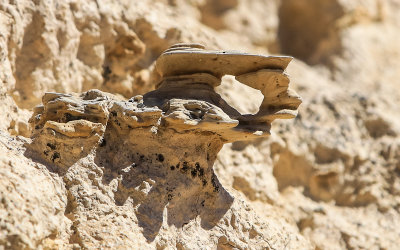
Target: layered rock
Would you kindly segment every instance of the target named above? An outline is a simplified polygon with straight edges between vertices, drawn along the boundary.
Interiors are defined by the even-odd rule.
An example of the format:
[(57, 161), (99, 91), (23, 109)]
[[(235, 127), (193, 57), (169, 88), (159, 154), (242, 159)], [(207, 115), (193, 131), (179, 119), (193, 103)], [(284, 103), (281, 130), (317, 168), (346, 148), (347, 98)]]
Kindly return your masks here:
[[(181, 133), (192, 131), (212, 134), (223, 143), (269, 135), (272, 121), (277, 118), (291, 118), (295, 117), (301, 98), (288, 88), (289, 79), (283, 72), (291, 58), (287, 57), (271, 57), (223, 51), (207, 51), (197, 45), (189, 44), (180, 44), (172, 47), (164, 52), (156, 62), (156, 70), (162, 80), (157, 84), (157, 89), (142, 96), (133, 97), (129, 102), (117, 102), (102, 92), (94, 90), (86, 92), (78, 98), (68, 94), (46, 93), (42, 99), (43, 104), (35, 108), (33, 116), (30, 121), (33, 128), (34, 145), (52, 150), (57, 147), (47, 137), (59, 138), (55, 144), (63, 144), (65, 148), (59, 150), (71, 155), (60, 156), (60, 152), (50, 153), (46, 151), (41, 152), (45, 158), (53, 162), (58, 161), (65, 162), (61, 165), (70, 165), (86, 155), (103, 136), (107, 127), (114, 123), (121, 129), (136, 129), (144, 127), (151, 127), (155, 134), (161, 126)], [(241, 114), (223, 100), (212, 88), (220, 85), (221, 77), (227, 74), (235, 75), (238, 80), (251, 87), (262, 90), (264, 98), (258, 113), (254, 115)], [(89, 146), (83, 146), (79, 149), (73, 149), (76, 141), (68, 143), (70, 138), (82, 140), (79, 144)]]
[[(398, 103), (399, 55), (399, 5), (397, 0), (340, 1), (246, 0), (190, 0), (92, 1), (82, 0), (60, 1), (0, 1), (0, 169), (0, 245), (9, 248), (11, 243), (18, 248), (62, 247), (97, 246), (100, 241), (118, 242), (134, 248), (137, 243), (155, 248), (169, 241), (168, 248), (195, 248), (197, 239), (220, 243), (220, 247), (232, 245), (244, 246), (251, 224), (233, 222), (247, 220), (254, 224), (267, 223), (268, 239), (272, 247), (305, 248), (295, 240), (301, 233), (315, 248), (326, 249), (350, 248), (377, 249), (394, 249), (399, 243), (400, 131)], [(30, 130), (27, 122), (32, 113), (33, 106), (39, 104), (45, 92), (53, 91), (62, 93), (81, 92), (95, 88), (129, 98), (153, 89), (160, 79), (152, 75), (155, 59), (173, 43), (195, 41), (207, 44), (210, 48), (237, 49), (260, 54), (281, 53), (297, 57), (287, 68), (292, 84), (305, 100), (295, 120), (273, 122), (271, 137), (223, 145), (213, 168), (222, 186), (235, 198), (231, 207), (240, 206), (253, 211), (249, 217), (243, 210), (228, 211), (223, 219), (231, 226), (205, 233), (196, 222), (176, 231), (169, 226), (165, 214), (159, 236), (148, 246), (138, 225), (135, 213), (126, 206), (116, 206), (113, 198), (105, 198), (91, 179), (101, 172), (91, 168), (91, 153), (69, 167), (58, 165), (60, 158), (44, 160), (45, 155), (36, 155), (36, 162), (31, 160), (32, 151), (25, 154), (25, 143), (30, 144)], [(262, 94), (236, 81), (234, 77), (225, 77), (216, 89), (226, 102), (242, 114), (256, 114), (262, 102)], [(83, 136), (78, 142), (97, 141), (101, 129), (87, 130), (88, 124), (76, 125), (72, 122), (64, 132), (70, 135), (71, 128), (78, 129)], [(75, 151), (82, 156), (86, 155), (87, 147)], [(244, 232), (231, 233), (235, 224)], [(86, 206), (102, 207), (91, 211), (82, 204), (84, 199)], [(210, 83), (214, 77), (206, 77)]]
[[(64, 213), (72, 222), (72, 232), (69, 241), (84, 247), (118, 247), (130, 245), (139, 238), (138, 246), (149, 246), (155, 244), (160, 247), (182, 246), (186, 248), (213, 247), (240, 247), (252, 246), (257, 248), (282, 247), (284, 243), (296, 246), (306, 243), (300, 237), (289, 243), (278, 242), (272, 243), (268, 239), (273, 231), (267, 230), (268, 224), (255, 222), (255, 213), (244, 205), (240, 199), (235, 199), (220, 183), (213, 169), (214, 162), (224, 143), (269, 135), (270, 123), (276, 118), (292, 118), (301, 100), (297, 95), (288, 96), (288, 77), (282, 74), (291, 58), (268, 57), (225, 51), (207, 51), (197, 45), (180, 44), (164, 52), (155, 64), (160, 78), (157, 89), (142, 96), (136, 96), (126, 101), (97, 90), (91, 90), (80, 95), (73, 94), (47, 93), (42, 98), (43, 104), (36, 107), (30, 121), (33, 129), (32, 141), (25, 154), (37, 161), (45, 163), (51, 171), (63, 177), (68, 194), (68, 201)], [(242, 115), (223, 100), (214, 90), (225, 74), (237, 75), (245, 84), (263, 90), (266, 96), (258, 115)], [(108, 213), (127, 210), (119, 220), (128, 227), (133, 228), (142, 235), (134, 237), (125, 228), (114, 224), (115, 231), (102, 231), (95, 225), (108, 225)], [(191, 230), (204, 232), (198, 241), (183, 240)], [(222, 229), (227, 233), (222, 236), (217, 232)]]

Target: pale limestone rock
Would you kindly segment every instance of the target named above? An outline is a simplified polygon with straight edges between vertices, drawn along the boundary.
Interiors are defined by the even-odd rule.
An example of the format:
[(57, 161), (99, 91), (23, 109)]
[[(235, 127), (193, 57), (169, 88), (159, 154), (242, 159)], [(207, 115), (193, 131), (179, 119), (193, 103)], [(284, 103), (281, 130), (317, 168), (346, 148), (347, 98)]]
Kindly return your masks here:
[[(219, 85), (218, 73), (199, 67), (199, 71), (174, 76), (165, 72), (178, 72), (173, 68), (169, 71), (159, 68), (157, 60), (156, 67), (162, 77), (157, 89), (142, 96), (136, 96), (127, 101), (120, 101), (110, 95), (97, 90), (91, 90), (80, 95), (47, 93), (42, 98), (43, 104), (35, 108), (34, 113), (30, 121), (33, 130), (32, 139), (26, 155), (38, 161), (45, 161), (50, 170), (63, 177), (68, 195), (68, 203), (64, 214), (73, 222), (69, 242), (87, 248), (98, 247), (147, 246), (195, 248), (224, 248), (228, 246), (240, 248), (279, 248), (290, 245), (296, 248), (308, 244), (299, 235), (293, 240), (290, 235), (296, 231), (291, 224), (284, 232), (278, 228), (270, 230), (267, 222), (259, 222), (255, 214), (242, 200), (234, 198), (220, 183), (212, 167), (219, 151), (224, 143), (240, 139), (247, 140), (252, 137), (269, 135), (270, 121), (260, 121), (255, 118), (255, 125), (248, 116), (242, 128), (242, 115), (223, 101), (221, 97), (213, 91), (213, 87)], [(227, 73), (241, 73), (272, 67), (268, 60), (276, 58), (227, 52), (216, 52), (215, 63), (223, 62), (217, 70), (220, 76)], [(238, 64), (241, 57), (258, 62), (244, 71), (229, 71), (231, 64)], [(262, 78), (243, 81), (256, 88), (263, 84), (275, 86), (275, 78)], [(194, 66), (203, 55), (190, 49), (191, 58), (184, 55), (184, 61)], [(185, 46), (198, 47), (198, 45), (184, 45), (180, 44), (164, 53), (186, 53)], [(180, 56), (161, 57), (162, 66), (180, 61)], [(202, 239), (196, 242), (188, 238), (191, 230), (202, 233)], [(272, 242), (273, 234), (287, 234), (286, 238)], [(99, 226), (111, 224), (115, 229), (109, 231), (99, 230)], [(140, 237), (135, 237), (125, 228), (133, 228)], [(275, 107), (287, 105), (273, 100)], [(207, 59), (214, 52), (205, 53)], [(288, 84), (287, 80), (283, 88), (287, 90)], [(260, 128), (268, 133), (262, 134)], [(177, 63), (176, 68), (182, 67)]]
[[(17, 228), (19, 237), (13, 233), (15, 248), (79, 248), (79, 244), (94, 248), (102, 243), (105, 248), (116, 248), (116, 244), (137, 248), (198, 248), (198, 241), (205, 242), (201, 248), (211, 248), (219, 243), (219, 247), (248, 247), (241, 239), (254, 234), (249, 225), (263, 222), (268, 224), (268, 242), (278, 242), (273, 247), (285, 246), (289, 249), (306, 249), (299, 232), (318, 249), (358, 248), (371, 249), (396, 249), (399, 245), (398, 217), (400, 200), (399, 111), (399, 39), (400, 7), (397, 0), (316, 1), (288, 0), (266, 1), (262, 0), (214, 1), (197, 0), (85, 1), (0, 1), (0, 129), (7, 149), (0, 152), (6, 163), (0, 165), (2, 183), (18, 184), (18, 195), (3, 186), (0, 199), (23, 201), (26, 206), (0, 210), (11, 218), (27, 218), (40, 224), (7, 221), (7, 229)], [(13, 144), (9, 134), (29, 137), (31, 132), (27, 122), (33, 112), (20, 107), (31, 108), (39, 103), (45, 91), (80, 92), (95, 88), (128, 97), (150, 91), (159, 80), (152, 83), (155, 60), (171, 43), (200, 41), (213, 49), (238, 50), (267, 55), (266, 48), (273, 53), (288, 54), (315, 66), (310, 67), (295, 59), (287, 69), (291, 77), (291, 85), (304, 99), (295, 122), (275, 121), (269, 139), (225, 144), (218, 156), (214, 169), (221, 184), (235, 199), (231, 208), (250, 208), (257, 216), (247, 216), (244, 210), (227, 211), (225, 218), (230, 223), (215, 233), (202, 229), (200, 218), (178, 229), (168, 225), (168, 210), (163, 211), (163, 224), (158, 238), (148, 246), (130, 206), (113, 206), (113, 191), (107, 190), (120, 186), (117, 181), (98, 187), (95, 183), (103, 183), (98, 170), (85, 158), (81, 158), (61, 180), (51, 171), (67, 171), (58, 162), (42, 165), (25, 158), (24, 147)], [(262, 102), (262, 93), (255, 94), (231, 77), (224, 77), (217, 91), (227, 103), (242, 114), (256, 114)], [(65, 192), (69, 201), (62, 212), (54, 216), (50, 209)], [(155, 181), (146, 179), (136, 192), (144, 197), (152, 191)], [(77, 157), (70, 153), (72, 162), (87, 153), (83, 137), (79, 147), (72, 143)], [(68, 126), (52, 126), (71, 135), (70, 131), (85, 131), (74, 121)], [(174, 116), (191, 103), (174, 102)], [(220, 84), (219, 78), (205, 77), (209, 83)], [(26, 179), (9, 178), (16, 170)], [(93, 127), (93, 143), (101, 132)], [(0, 236), (5, 239), (10, 231), (1, 229)], [(83, 127), (88, 128), (98, 122), (87, 121)], [(49, 185), (64, 182), (68, 188)], [(249, 218), (250, 223), (244, 226), (242, 218)], [(38, 171), (32, 171), (30, 163), (38, 167)], [(36, 182), (37, 176), (50, 176)], [(244, 228), (241, 234), (231, 228)], [(132, 118), (125, 123), (138, 124)], [(195, 104), (208, 110), (209, 105)], [(15, 136), (15, 141), (28, 141)], [(8, 167), (9, 158), (15, 167)], [(121, 173), (130, 172), (125, 168)]]
[(11, 138), (3, 132), (0, 132), (0, 243), (0, 247), (6, 249), (33, 249), (40, 245), (46, 245), (48, 241), (55, 241), (61, 243), (66, 241), (69, 233), (69, 229), (71, 222), (64, 216), (64, 212), (67, 205), (67, 195), (64, 184), (61, 178), (50, 173), (45, 166), (34, 162), (24, 156), (24, 150), (23, 143), (17, 138)]

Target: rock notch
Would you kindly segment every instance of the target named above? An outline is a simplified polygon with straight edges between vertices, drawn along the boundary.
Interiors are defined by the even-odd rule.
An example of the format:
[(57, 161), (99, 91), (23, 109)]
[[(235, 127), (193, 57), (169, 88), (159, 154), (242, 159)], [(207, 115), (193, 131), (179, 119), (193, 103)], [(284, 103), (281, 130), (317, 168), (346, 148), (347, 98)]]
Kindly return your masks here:
[[(50, 170), (65, 177), (67, 189), (73, 190), (79, 181), (71, 179), (73, 175), (68, 175), (73, 166), (86, 166), (82, 162), (88, 162), (85, 176), (102, 189), (116, 206), (123, 206), (130, 202), (147, 241), (153, 241), (157, 235), (164, 220), (178, 228), (199, 215), (203, 229), (212, 229), (232, 205), (233, 199), (229, 193), (222, 188), (212, 168), (217, 155), (224, 143), (269, 135), (271, 122), (277, 118), (293, 118), (301, 101), (300, 97), (288, 90), (289, 79), (283, 72), (290, 61), (291, 57), (271, 57), (224, 51), (210, 51), (197, 44), (178, 44), (165, 51), (156, 62), (155, 72), (159, 75), (157, 89), (142, 96), (136, 96), (126, 101), (119, 100), (115, 96), (96, 90), (91, 90), (80, 95), (74, 94), (46, 93), (42, 100), (43, 104), (35, 108), (34, 113), (30, 121), (33, 128), (32, 142), (28, 147), (27, 154), (41, 161), (45, 160)], [(214, 91), (214, 87), (220, 85), (221, 77), (226, 74), (234, 75), (240, 82), (261, 91), (265, 97), (258, 113), (254, 115), (243, 115), (230, 106)], [(85, 212), (89, 207), (83, 192), (70, 192), (71, 205), (67, 213)], [(166, 207), (169, 213), (166, 217), (162, 214)]]

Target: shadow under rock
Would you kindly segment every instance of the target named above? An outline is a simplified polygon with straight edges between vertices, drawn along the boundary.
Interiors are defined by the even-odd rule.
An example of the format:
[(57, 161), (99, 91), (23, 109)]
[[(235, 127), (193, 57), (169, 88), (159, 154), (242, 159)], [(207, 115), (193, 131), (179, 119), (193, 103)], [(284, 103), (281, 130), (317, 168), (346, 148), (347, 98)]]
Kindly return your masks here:
[[(123, 136), (119, 135), (117, 141), (115, 137), (115, 131), (109, 127), (95, 150), (94, 163), (101, 169), (102, 181), (103, 185), (109, 185), (111, 181), (117, 180), (118, 186), (114, 194), (114, 201), (117, 206), (123, 206), (129, 198), (138, 219), (138, 225), (143, 228), (143, 235), (150, 243), (157, 237), (165, 219), (167, 224), (180, 228), (199, 217), (201, 227), (206, 230), (212, 229), (228, 211), (232, 204), (234, 199), (221, 185), (213, 171), (212, 166), (216, 156), (207, 155), (207, 159), (187, 160), (179, 160), (175, 157), (169, 156), (167, 152), (162, 152), (163, 147), (154, 146), (151, 150), (158, 153), (150, 153), (145, 149), (143, 154), (136, 151), (137, 145), (124, 143)], [(88, 147), (77, 155), (66, 151), (68, 145), (78, 145), (82, 142), (71, 141), (67, 144), (63, 141), (49, 140), (41, 138), (33, 144), (24, 146), (28, 149), (23, 154), (34, 161), (44, 165), (51, 172), (63, 177), (76, 162), (90, 154), (93, 147)], [(94, 139), (92, 145), (96, 144)]]
[[(56, 165), (54, 162), (50, 162), (47, 160), (42, 158), (39, 153), (35, 150), (29, 147), (29, 144), (24, 145), (26, 149), (23, 155), (27, 158), (31, 159), (33, 162), (38, 163), (45, 166), (49, 172), (50, 172), (63, 176), (67, 171), (73, 164), (66, 166), (61, 167)], [(55, 159), (57, 157), (51, 156)], [(54, 155), (57, 156), (57, 154)]]
[[(173, 165), (167, 164), (169, 157), (162, 154), (142, 154), (131, 151), (131, 147), (121, 143), (99, 147), (96, 153), (95, 162), (98, 166), (104, 169), (103, 184), (107, 185), (114, 179), (118, 179), (118, 187), (114, 194), (115, 205), (122, 206), (130, 198), (136, 213), (139, 226), (143, 228), (143, 234), (150, 243), (156, 238), (165, 218), (169, 226), (173, 225), (177, 228), (181, 228), (192, 220), (199, 216), (201, 220), (201, 227), (207, 230), (212, 229), (231, 207), (234, 199), (220, 184), (211, 168), (204, 169), (197, 163), (185, 162), (179, 162)], [(167, 216), (163, 216), (166, 207)]]

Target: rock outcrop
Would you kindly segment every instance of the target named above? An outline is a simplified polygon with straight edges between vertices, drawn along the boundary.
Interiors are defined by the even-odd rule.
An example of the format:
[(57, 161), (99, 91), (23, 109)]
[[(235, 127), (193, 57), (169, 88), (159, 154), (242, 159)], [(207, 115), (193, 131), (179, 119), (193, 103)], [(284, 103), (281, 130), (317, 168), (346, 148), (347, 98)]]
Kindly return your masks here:
[[(322, 249), (396, 249), (400, 244), (400, 121), (398, 81), (399, 75), (400, 6), (397, 0), (295, 0), (144, 0), (138, 1), (82, 0), (54, 1), (34, 0), (0, 1), (0, 248), (12, 249), (131, 248), (170, 249), (221, 248)], [(174, 43), (205, 43), (210, 50), (236, 50), (265, 55), (280, 54), (280, 67), (263, 67), (229, 77), (209, 72), (186, 72), (183, 78), (165, 74), (161, 61), (155, 64), (156, 59)], [(153, 121), (127, 119), (126, 115), (140, 117), (140, 107), (155, 108), (151, 102), (160, 103), (154, 116), (169, 121), (171, 126), (181, 130), (161, 133), (167, 122), (156, 126), (158, 131), (143, 130), (152, 138), (177, 139), (160, 158), (153, 148), (148, 149), (151, 154), (135, 167), (127, 164), (138, 161), (136, 155), (129, 156), (131, 147), (144, 152), (140, 147), (149, 137), (131, 138), (115, 121), (125, 126)], [(191, 143), (203, 150), (205, 141), (218, 134), (211, 145), (222, 147), (212, 165), (193, 149), (182, 144), (190, 133)], [(216, 212), (211, 203), (192, 200), (182, 204), (178, 194), (190, 197), (189, 193), (206, 191), (221, 209)], [(174, 57), (174, 52), (208, 54), (202, 46), (192, 45), (169, 50)], [(304, 98), (295, 119), (271, 120), (294, 117), (299, 99), (285, 88), (290, 74), (290, 86)], [(171, 80), (181, 82), (175, 86), (180, 92), (191, 95), (193, 99), (173, 98)], [(189, 171), (185, 174), (170, 167), (178, 161), (186, 161)], [(282, 86), (252, 84), (268, 77)], [(196, 161), (207, 175), (207, 184), (203, 187)], [(217, 70), (222, 69), (211, 60), (200, 66)], [(147, 173), (143, 167), (151, 165), (166, 171)], [(216, 193), (209, 180), (214, 172), (219, 189)], [(175, 179), (191, 185), (183, 192), (177, 185)], [(38, 127), (31, 127), (28, 122), (33, 113), (46, 116), (31, 119)], [(283, 72), (282, 62), (290, 59), (282, 54), (295, 57)], [(113, 138), (109, 131), (122, 131), (122, 136)], [(188, 84), (194, 77), (205, 85)], [(156, 90), (144, 98), (128, 99)], [(244, 134), (254, 139), (237, 142)], [(208, 211), (217, 213), (215, 218), (204, 216)], [(166, 100), (152, 99), (157, 95), (166, 95)], [(46, 92), (45, 105), (37, 108)], [(60, 110), (61, 114), (45, 112), (45, 108), (54, 111)], [(109, 147), (119, 148), (113, 156)], [(179, 207), (188, 208), (182, 213), (177, 213)], [(211, 135), (194, 137), (207, 131)], [(199, 67), (198, 63), (184, 67)], [(218, 104), (219, 96), (225, 101)]]
[[(156, 69), (161, 79), (156, 90), (124, 101), (98, 90), (91, 90), (80, 95), (47, 93), (43, 97), (43, 104), (35, 108), (31, 121), (32, 131), (32, 143), (28, 145), (25, 155), (48, 166), (49, 170), (64, 178), (68, 199), (65, 214), (72, 222), (73, 232), (69, 241), (85, 248), (98, 247), (120, 247), (133, 244), (125, 242), (136, 239), (123, 237), (94, 226), (106, 222), (107, 213), (104, 206), (111, 210), (124, 209), (128, 211), (121, 220), (142, 233), (141, 241), (135, 243), (143, 247), (156, 244), (160, 247), (184, 246), (188, 248), (219, 247), (226, 245), (233, 247), (281, 248), (283, 243), (272, 243), (268, 238), (267, 224), (250, 223), (255, 214), (248, 210), (221, 185), (213, 169), (217, 155), (224, 143), (269, 135), (270, 123), (276, 118), (292, 118), (301, 100), (297, 95), (288, 95), (288, 77), (282, 74), (290, 59), (221, 51), (217, 52), (204, 50), (197, 45), (179, 44), (164, 52), (156, 62)], [(263, 90), (267, 94), (257, 115), (242, 115), (223, 100), (214, 90), (226, 73), (236, 75), (246, 84)], [(203, 237), (216, 240), (178, 243), (188, 229), (205, 231)], [(232, 227), (226, 235), (218, 236), (218, 228)], [(97, 191), (86, 189), (80, 185), (82, 179)], [(171, 230), (176, 230), (183, 235), (171, 236)], [(239, 241), (232, 235), (245, 233)], [(292, 244), (304, 244), (302, 239), (296, 239)], [(230, 220), (225, 221), (226, 216), (230, 216)], [(245, 229), (245, 223), (251, 228)]]

